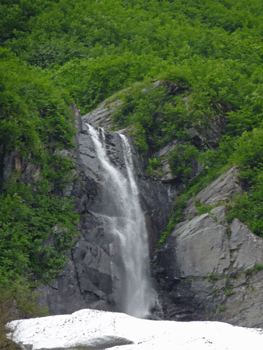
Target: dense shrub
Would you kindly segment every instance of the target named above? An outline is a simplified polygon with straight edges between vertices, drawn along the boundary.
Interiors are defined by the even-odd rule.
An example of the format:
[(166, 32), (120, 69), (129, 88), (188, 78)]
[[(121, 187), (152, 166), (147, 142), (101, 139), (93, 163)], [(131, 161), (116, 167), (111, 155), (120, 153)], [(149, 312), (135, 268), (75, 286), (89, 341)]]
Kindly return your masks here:
[[(51, 279), (60, 271), (66, 260), (64, 253), (71, 247), (75, 233), (74, 228), (77, 217), (74, 212), (72, 202), (55, 196), (70, 179), (72, 169), (75, 167), (73, 160), (60, 154), (61, 149), (68, 149), (74, 146), (73, 141), (74, 130), (73, 123), (73, 118), (68, 105), (71, 100), (66, 92), (60, 91), (47, 79), (39, 69), (35, 69), (19, 61), (19, 59), (8, 50), (0, 48), (0, 164), (1, 191), (0, 199), (0, 287), (6, 281), (11, 281), (30, 273), (34, 273), (35, 277), (44, 281)], [(8, 182), (2, 183), (4, 162), (5, 157), (9, 156), (13, 151), (22, 162), (36, 164), (41, 173), (26, 186), (21, 180), (21, 176), (19, 172), (10, 173)]]
[(197, 161), (198, 157), (198, 153), (199, 153), (195, 146), (186, 144), (182, 144), (174, 148), (174, 150), (170, 153), (169, 160), (170, 167), (172, 172), (178, 178), (182, 178), (184, 182), (185, 181), (189, 179), (190, 173), (193, 171), (192, 166), (194, 161)]
[(178, 94), (172, 94), (167, 86), (164, 82), (157, 87), (151, 83), (143, 87), (139, 85), (134, 88), (127, 91), (122, 94), (123, 104), (113, 113), (113, 121), (120, 127), (129, 125), (133, 125), (133, 131), (139, 151), (143, 153), (154, 152), (176, 138), (183, 139), (187, 139), (186, 129), (190, 126), (190, 119), (186, 112), (187, 110), (186, 104), (183, 101), (183, 97), (187, 88), (181, 89), (175, 85), (174, 88), (178, 88)]
[[(0, 284), (0, 349), (17, 350), (22, 348), (10, 340), (6, 338), (7, 329), (5, 327), (7, 323), (15, 319), (45, 316), (49, 314), (47, 308), (42, 307), (36, 304), (35, 299), (36, 301), (37, 294), (30, 289), (28, 282), (23, 278), (17, 277), (15, 282), (11, 281), (7, 284)], [(1, 274), (0, 277), (1, 280)]]
[(74, 229), (78, 216), (74, 214), (71, 201), (61, 198), (57, 198), (50, 194), (44, 185), (39, 184), (37, 193), (30, 185), (8, 183), (6, 191), (0, 196), (0, 275), (3, 278), (16, 278), (27, 273), (34, 273), (37, 278), (46, 281), (54, 277), (65, 263), (66, 259), (64, 252), (68, 250), (72, 245), (73, 237), (76, 233)]

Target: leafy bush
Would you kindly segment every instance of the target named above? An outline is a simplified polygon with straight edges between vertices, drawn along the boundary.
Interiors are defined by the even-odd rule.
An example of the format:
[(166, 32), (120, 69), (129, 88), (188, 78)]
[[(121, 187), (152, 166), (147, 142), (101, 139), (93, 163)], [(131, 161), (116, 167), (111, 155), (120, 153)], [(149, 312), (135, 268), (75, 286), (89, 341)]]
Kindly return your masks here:
[(0, 48), (0, 57), (1, 61), (0, 70), (0, 176), (2, 181), (5, 157), (14, 152), (22, 162), (36, 164), (41, 172), (37, 181), (31, 180), (30, 186), (23, 184), (18, 171), (11, 174), (5, 184), (1, 183), (0, 204), (0, 273), (1, 277), (0, 284), (5, 280), (10, 281), (30, 273), (34, 273), (36, 277), (45, 281), (54, 277), (65, 263), (66, 259), (64, 253), (71, 247), (75, 233), (74, 228), (77, 217), (74, 212), (72, 201), (54, 196), (67, 184), (75, 165), (72, 159), (61, 155), (59, 150), (74, 147), (73, 138), (74, 133), (73, 120), (68, 104), (71, 101), (67, 93), (57, 90), (41, 71), (28, 66), (22, 63), (8, 50)]
[[(6, 338), (7, 331), (5, 326), (9, 322), (15, 319), (46, 316), (48, 313), (48, 309), (37, 305), (35, 301), (37, 296), (37, 294), (30, 289), (29, 285), (24, 278), (18, 277), (15, 282), (9, 281), (7, 285), (0, 284), (0, 348), (2, 349), (17, 350), (22, 349), (10, 340)], [(1, 281), (1, 274), (0, 279)]]
[(172, 212), (169, 223), (168, 224), (165, 231), (161, 232), (161, 237), (157, 245), (158, 248), (162, 243), (164, 243), (166, 239), (169, 235), (170, 235), (173, 230), (175, 225), (180, 222), (183, 221), (183, 211), (185, 208), (187, 204), (187, 201), (188, 199), (186, 195), (182, 195), (177, 199), (175, 200), (173, 212)]
[(200, 202), (200, 200), (195, 200), (195, 202), (194, 203), (197, 208), (198, 212), (198, 215), (201, 215), (206, 213), (210, 213), (210, 212), (213, 208), (213, 206), (211, 205), (205, 205)]
[(241, 178), (249, 183), (252, 183), (256, 181), (258, 176), (261, 177), (261, 173), (263, 168), (263, 129), (254, 128), (252, 132), (244, 132), (238, 142), (236, 147), (236, 151), (234, 157), (236, 163), (242, 170), (241, 174)]
[(172, 173), (178, 178), (182, 178), (184, 182), (185, 181), (189, 178), (190, 174), (192, 171), (192, 167), (193, 161), (196, 161), (199, 153), (195, 146), (187, 144), (181, 144), (174, 148), (170, 154), (169, 158), (169, 162)]
[(123, 93), (121, 96), (124, 101), (113, 114), (113, 122), (120, 127), (129, 125), (133, 125), (133, 133), (135, 137), (136, 143), (141, 153), (153, 153), (177, 137), (183, 139), (188, 137), (185, 131), (190, 124), (189, 119), (186, 114), (186, 107), (182, 101), (186, 87), (182, 88), (174, 84), (175, 90), (178, 89), (178, 93), (171, 93), (168, 83), (162, 83), (157, 86), (148, 83), (143, 89), (140, 85)]
[(31, 186), (22, 184), (9, 184), (6, 191), (0, 197), (0, 235), (1, 239), (0, 244), (0, 274), (2, 278), (13, 279), (26, 273), (35, 273), (36, 277), (45, 281), (54, 277), (65, 263), (66, 259), (64, 252), (68, 250), (72, 245), (73, 241), (75, 223), (78, 217), (73, 211), (73, 206), (71, 202), (66, 199), (55, 197), (47, 191), (46, 187), (40, 184), (37, 192), (33, 190)]
[(255, 128), (250, 132), (244, 132), (236, 144), (236, 150), (233, 158), (235, 162), (240, 168), (240, 178), (247, 191), (241, 195), (239, 194), (235, 196), (232, 202), (228, 204), (228, 211), (227, 220), (230, 222), (236, 217), (246, 224), (253, 232), (262, 237), (263, 237), (263, 177), (262, 173), (263, 167), (263, 144), (262, 140), (263, 134), (263, 129)]
[(152, 158), (149, 158), (149, 163), (146, 170), (146, 174), (147, 172), (148, 174), (155, 170), (156, 170), (161, 166), (161, 162), (160, 159), (154, 157), (150, 157)]
[(11, 57), (7, 51), (0, 48), (0, 59), (2, 55), (0, 70), (1, 83), (0, 92), (1, 109), (0, 130), (0, 138), (1, 152), (12, 151), (14, 150), (25, 156), (31, 155), (35, 161), (45, 158), (44, 149), (47, 147), (52, 149), (52, 143), (54, 148), (68, 148), (73, 146), (72, 138), (75, 132), (72, 123), (72, 116), (67, 105), (70, 101), (69, 95), (62, 91), (58, 91), (53, 84), (49, 82), (39, 70), (31, 68), (19, 62), (15, 57)]

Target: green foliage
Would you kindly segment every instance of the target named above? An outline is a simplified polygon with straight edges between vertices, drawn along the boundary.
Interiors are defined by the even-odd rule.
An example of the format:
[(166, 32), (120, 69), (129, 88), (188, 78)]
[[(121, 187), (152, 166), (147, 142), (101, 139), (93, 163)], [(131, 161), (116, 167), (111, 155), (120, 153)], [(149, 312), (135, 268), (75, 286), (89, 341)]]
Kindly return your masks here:
[(44, 149), (47, 147), (59, 148), (64, 147), (68, 148), (73, 146), (72, 139), (74, 132), (72, 125), (72, 117), (67, 104), (70, 100), (66, 93), (62, 91), (58, 91), (39, 70), (31, 68), (19, 62), (14, 56), (12, 59), (7, 51), (0, 48), (0, 56), (1, 60), (0, 71), (1, 82), (0, 91), (0, 145), (2, 145), (2, 152), (11, 151), (15, 151), (24, 156), (31, 155), (36, 161), (44, 157)]
[(160, 167), (162, 163), (161, 162), (159, 158), (152, 157), (148, 159), (149, 163), (146, 169), (146, 173), (151, 175), (154, 176), (156, 174), (158, 174), (158, 170)]
[(179, 93), (175, 95), (171, 93), (168, 84), (164, 83), (156, 86), (151, 83), (142, 88), (140, 85), (122, 94), (123, 103), (119, 107), (113, 114), (113, 122), (120, 127), (129, 125), (133, 125), (133, 131), (139, 151), (142, 153), (150, 152), (151, 153), (156, 151), (177, 137), (183, 139), (187, 139), (188, 137), (185, 131), (190, 124), (189, 119), (186, 115), (186, 106), (183, 102), (184, 90), (187, 89), (176, 85), (173, 87), (178, 89)]
[(214, 275), (211, 273), (208, 277), (209, 282), (215, 283), (219, 278), (219, 277)]
[(170, 218), (170, 220), (164, 232), (161, 232), (161, 237), (157, 245), (158, 248), (162, 243), (163, 243), (173, 230), (175, 225), (180, 222), (183, 221), (183, 217), (182, 215), (185, 208), (187, 204), (187, 196), (183, 195), (177, 199), (174, 204), (174, 208)]
[(231, 286), (227, 286), (225, 293), (225, 296), (230, 296), (234, 294), (236, 292), (233, 291), (233, 287)]
[(1, 185), (0, 202), (0, 285), (6, 281), (10, 281), (29, 273), (34, 273), (36, 277), (45, 281), (54, 277), (65, 263), (66, 259), (63, 253), (71, 247), (74, 234), (74, 222), (77, 218), (73, 210), (72, 202), (54, 196), (54, 193), (59, 193), (68, 182), (75, 165), (71, 157), (61, 154), (61, 149), (67, 149), (74, 146), (72, 138), (75, 133), (73, 125), (73, 118), (68, 105), (71, 100), (68, 94), (64, 90), (59, 91), (39, 69), (33, 68), (23, 63), (8, 50), (0, 48), (0, 155), (0, 176), (2, 180), (3, 159), (12, 153), (19, 160), (37, 168), (40, 172), (38, 181), (31, 181), (30, 185), (23, 184), (18, 172), (9, 175), (9, 181)]
[(2, 43), (9, 39), (15, 38), (25, 32), (29, 31), (31, 27), (29, 23), (31, 17), (33, 17), (41, 12), (41, 1), (29, 0), (2, 0), (0, 6), (0, 15), (1, 19), (0, 26), (0, 43)]
[(72, 246), (73, 236), (77, 233), (73, 230), (78, 216), (74, 214), (71, 202), (66, 199), (54, 197), (40, 182), (38, 185), (38, 191), (34, 191), (31, 186), (22, 184), (9, 183), (6, 190), (0, 197), (0, 235), (1, 239), (0, 243), (0, 285), (3, 281), (1, 279), (14, 279), (22, 275), (26, 272), (33, 273), (40, 279), (45, 281), (54, 277), (65, 263), (66, 259), (64, 253)]
[(251, 183), (255, 182), (260, 175), (262, 171), (263, 165), (263, 129), (254, 128), (252, 132), (244, 132), (238, 143), (236, 147), (236, 151), (234, 157), (235, 160), (238, 166), (242, 168), (241, 178), (251, 184)]
[(22, 349), (10, 340), (6, 338), (7, 329), (5, 327), (7, 323), (15, 319), (23, 318), (22, 319), (33, 317), (39, 317), (48, 315), (48, 311), (47, 308), (42, 307), (36, 304), (35, 299), (36, 301), (37, 294), (30, 289), (28, 282), (26, 282), (24, 278), (20, 277), (16, 277), (16, 281), (8, 281), (7, 285), (0, 284), (0, 348), (2, 349), (17, 350)]
[(247, 276), (258, 272), (262, 270), (263, 268), (263, 266), (259, 264), (256, 264), (253, 268), (245, 271), (246, 275)]
[(209, 205), (204, 205), (199, 201), (201, 200), (195, 200), (195, 202), (194, 203), (198, 210), (198, 215), (203, 215), (201, 214), (209, 213), (213, 208), (213, 206)]
[(125, 51), (118, 55), (102, 56), (93, 59), (73, 59), (65, 64), (61, 67), (57, 66), (53, 69), (47, 72), (56, 85), (68, 90), (77, 103), (81, 107), (81, 111), (84, 113), (96, 107), (102, 101), (121, 89), (126, 87), (135, 82), (143, 80), (145, 76), (145, 72), (152, 66), (159, 63), (160, 59), (152, 56), (144, 55), (135, 55), (129, 51)]
[(206, 276), (203, 276), (204, 279), (208, 278), (209, 282), (214, 283), (219, 279), (221, 278), (212, 274), (214, 273), (212, 273)]
[(232, 202), (229, 203), (227, 208), (228, 210), (227, 219), (230, 223), (235, 217), (240, 219), (243, 222), (256, 234), (263, 237), (263, 174), (262, 176), (263, 164), (263, 142), (262, 144), (263, 129), (255, 128), (250, 132), (244, 132), (236, 144), (236, 150), (233, 158), (236, 164), (241, 168), (240, 179), (249, 190), (241, 195), (239, 194), (234, 197)]
[(170, 154), (169, 158), (169, 162), (172, 173), (178, 178), (182, 178), (184, 182), (185, 181), (188, 180), (191, 172), (192, 172), (192, 167), (193, 161), (196, 161), (198, 157), (198, 151), (195, 146), (187, 144), (181, 144), (174, 148)]
[(226, 309), (226, 305), (219, 305), (218, 310), (220, 312), (224, 312)]

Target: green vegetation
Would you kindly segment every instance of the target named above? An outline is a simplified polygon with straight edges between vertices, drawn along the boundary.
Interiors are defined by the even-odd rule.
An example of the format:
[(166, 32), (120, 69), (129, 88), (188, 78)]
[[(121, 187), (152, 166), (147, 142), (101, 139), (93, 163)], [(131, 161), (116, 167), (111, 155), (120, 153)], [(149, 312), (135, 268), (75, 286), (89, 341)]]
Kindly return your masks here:
[(35, 301), (37, 295), (30, 289), (28, 284), (26, 280), (22, 277), (18, 277), (15, 281), (9, 281), (8, 285), (5, 286), (1, 284), (0, 287), (0, 348), (3, 349), (14, 350), (18, 350), (22, 348), (18, 346), (10, 340), (5, 337), (6, 331), (5, 325), (9, 322), (15, 319), (23, 319), (33, 317), (39, 317), (48, 315), (48, 309), (37, 305)]
[(172, 214), (169, 222), (164, 232), (161, 232), (161, 237), (157, 245), (158, 248), (162, 243), (163, 243), (173, 230), (175, 225), (183, 220), (182, 213), (183, 215), (183, 211), (186, 206), (187, 202), (187, 196), (183, 195), (176, 200), (174, 206), (174, 210)]
[(181, 178), (185, 182), (189, 179), (189, 175), (192, 171), (192, 162), (198, 158), (198, 151), (195, 146), (185, 143), (183, 144), (178, 146), (174, 148), (170, 154), (169, 161), (170, 167), (172, 172), (177, 178)]
[(219, 278), (220, 280), (220, 277), (218, 276), (216, 276), (211, 273), (211, 274), (205, 277), (208, 278), (209, 282), (215, 283)]
[(256, 264), (253, 268), (245, 271), (246, 276), (256, 273), (262, 270), (263, 268), (263, 266), (259, 264)]
[[(189, 138), (186, 133), (186, 129), (191, 125), (188, 117), (185, 117), (185, 110), (182, 103), (183, 93), (173, 95), (168, 84), (162, 84), (156, 87), (152, 85), (147, 84), (145, 88), (143, 85), (136, 85), (121, 94), (123, 104), (117, 109), (113, 115), (113, 119), (114, 123), (121, 127), (125, 127), (129, 125), (133, 125), (133, 133), (135, 137), (137, 146), (140, 152), (146, 154), (150, 154), (156, 151), (168, 143), (176, 138), (185, 139)], [(178, 88), (178, 86), (173, 87)]]
[[(192, 1), (144, 0), (108, 0), (100, 1), (78, 0), (2, 0), (0, 6), (0, 222), (0, 287), (10, 285), (21, 275), (26, 277), (31, 274), (44, 281), (53, 277), (64, 263), (64, 252), (71, 246), (76, 220), (71, 201), (61, 198), (62, 190), (71, 178), (75, 162), (61, 150), (73, 148), (72, 140), (74, 133), (70, 104), (75, 101), (83, 114), (89, 112), (105, 99), (115, 94), (124, 103), (113, 113), (114, 129), (129, 126), (139, 150), (149, 159), (147, 172), (154, 177), (160, 169), (160, 162), (154, 153), (176, 138), (179, 142), (169, 156), (169, 163), (176, 180), (183, 184), (183, 191), (176, 201), (170, 221), (158, 244), (163, 242), (180, 220), (188, 199), (234, 164), (240, 169), (240, 181), (246, 191), (243, 196), (237, 195), (228, 205), (228, 220), (238, 217), (258, 235), (263, 235), (263, 64), (263, 4), (256, 0), (196, 0)], [(195, 143), (188, 132), (193, 126), (198, 133), (209, 132), (211, 120), (219, 117), (226, 121), (226, 127), (216, 149), (211, 149), (206, 141)], [(22, 178), (19, 170), (9, 175), (9, 181), (3, 184), (5, 157), (11, 153), (23, 166), (29, 164), (36, 170), (28, 183)], [(193, 165), (197, 159), (203, 163), (203, 171), (196, 178), (189, 180)], [(209, 208), (199, 207), (199, 213)]]
[(215, 289), (211, 290), (211, 292), (209, 294), (209, 295), (214, 296), (215, 296), (215, 297), (219, 295), (220, 292), (219, 289)]
[(65, 258), (63, 252), (69, 249), (72, 243), (72, 238), (74, 234), (74, 222), (77, 218), (72, 209), (72, 204), (68, 200), (55, 197), (44, 188), (38, 188), (37, 192), (30, 187), (22, 184), (9, 184), (8, 188), (0, 197), (0, 234), (1, 238), (0, 245), (0, 285), (4, 283), (6, 279), (14, 279), (18, 276), (24, 275), (25, 271), (29, 269), (30, 273), (36, 274), (36, 277), (45, 281), (54, 277), (65, 263)]
[(148, 159), (148, 165), (146, 169), (146, 173), (153, 177), (156, 175), (158, 176), (158, 175), (162, 174), (161, 166), (162, 164), (159, 158), (152, 157)]
[(230, 296), (234, 294), (236, 292), (233, 291), (233, 287), (231, 286), (227, 286), (225, 293), (225, 296)]
[(195, 200), (195, 206), (197, 207), (198, 211), (198, 215), (203, 215), (201, 214), (209, 213), (214, 207), (215, 206), (209, 205), (204, 205), (199, 201), (201, 200)]
[(226, 305), (219, 305), (218, 310), (220, 312), (224, 312), (226, 309)]
[[(1, 179), (3, 175), (4, 158), (12, 153), (21, 164), (25, 162), (39, 170), (31, 180), (31, 184), (25, 184), (21, 178), (21, 171), (17, 169), (1, 187), (0, 202), (0, 234), (1, 238), (0, 269), (0, 284), (4, 283), (5, 279), (14, 279), (26, 273), (36, 273), (39, 278), (48, 279), (58, 272), (65, 261), (63, 254), (70, 246), (74, 232), (72, 222), (77, 219), (73, 211), (71, 203), (67, 200), (56, 197), (54, 193), (59, 193), (67, 182), (74, 165), (71, 158), (60, 155), (60, 150), (72, 148), (74, 131), (72, 123), (72, 116), (68, 105), (71, 100), (66, 92), (60, 91), (51, 83), (39, 69), (30, 67), (21, 61), (7, 50), (0, 48), (1, 56), (0, 74), (1, 78), (0, 99), (1, 103), (0, 134), (0, 160)], [(65, 229), (54, 231), (55, 224)]]

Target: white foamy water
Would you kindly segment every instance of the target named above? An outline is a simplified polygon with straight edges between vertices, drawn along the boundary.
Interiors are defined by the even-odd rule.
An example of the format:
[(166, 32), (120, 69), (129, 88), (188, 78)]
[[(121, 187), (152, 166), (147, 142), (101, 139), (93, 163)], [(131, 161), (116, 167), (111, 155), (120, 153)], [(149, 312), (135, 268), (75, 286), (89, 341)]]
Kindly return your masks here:
[(120, 310), (132, 316), (142, 318), (149, 314), (149, 310), (154, 304), (155, 297), (150, 283), (149, 260), (149, 252), (146, 225), (144, 216), (139, 201), (139, 193), (134, 175), (132, 156), (130, 146), (128, 140), (124, 135), (120, 134), (127, 174), (127, 177), (115, 166), (111, 162), (106, 152), (106, 140), (104, 132), (102, 128), (101, 134), (95, 129), (91, 125), (87, 124), (90, 136), (92, 137), (96, 152), (102, 168), (103, 179), (107, 188), (107, 196), (105, 199), (114, 210), (112, 216), (107, 216), (107, 220), (110, 228), (110, 232), (115, 238), (120, 250), (121, 265), (123, 270), (121, 283)]

